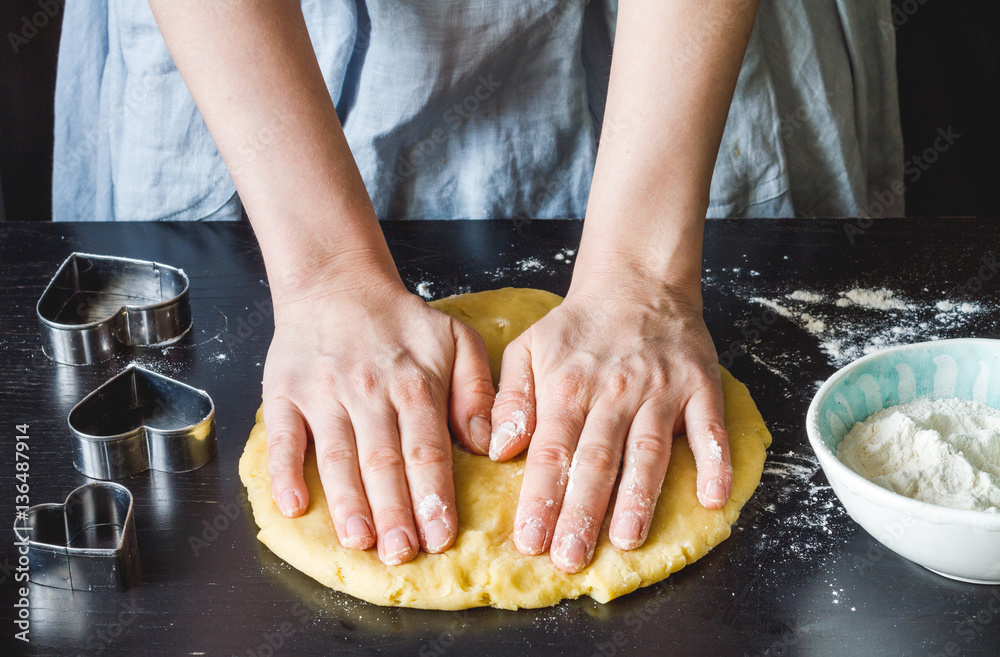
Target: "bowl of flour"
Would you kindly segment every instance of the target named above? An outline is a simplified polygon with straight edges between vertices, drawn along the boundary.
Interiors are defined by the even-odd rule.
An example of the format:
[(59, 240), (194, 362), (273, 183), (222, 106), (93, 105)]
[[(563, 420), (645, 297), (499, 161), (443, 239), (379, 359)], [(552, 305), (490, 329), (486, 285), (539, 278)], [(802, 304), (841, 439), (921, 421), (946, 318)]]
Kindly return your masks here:
[(941, 575), (968, 582), (1000, 584), (1000, 340), (954, 339), (900, 346), (870, 354), (841, 369), (821, 386), (807, 412), (807, 431), (810, 443), (833, 489), (853, 519), (889, 549)]

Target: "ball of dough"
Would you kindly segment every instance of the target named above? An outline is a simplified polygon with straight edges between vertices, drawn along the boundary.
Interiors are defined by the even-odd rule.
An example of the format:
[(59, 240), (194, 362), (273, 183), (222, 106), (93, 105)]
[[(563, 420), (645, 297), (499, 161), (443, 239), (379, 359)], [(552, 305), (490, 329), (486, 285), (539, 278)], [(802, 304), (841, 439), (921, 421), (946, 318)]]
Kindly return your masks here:
[[(722, 369), (726, 428), (729, 434), (734, 477), (731, 498), (720, 510), (706, 510), (696, 499), (696, 465), (684, 435), (674, 439), (670, 463), (646, 543), (633, 551), (620, 551), (609, 542), (608, 531), (613, 501), (604, 522), (592, 564), (578, 574), (566, 574), (553, 567), (547, 555), (524, 557), (513, 547), (511, 532), (524, 469), (524, 456), (506, 463), (494, 463), (487, 457), (474, 455), (454, 444), (453, 458), (460, 531), (454, 546), (442, 555), (419, 554), (412, 562), (397, 566), (383, 565), (374, 549), (363, 552), (343, 548), (338, 541), (317, 470), (314, 448), (309, 443), (304, 468), (311, 499), (306, 513), (296, 519), (282, 516), (271, 495), (267, 456), (267, 438), (260, 410), (238, 467), (260, 530), (258, 538), (280, 558), (327, 586), (375, 604), (446, 610), (491, 606), (506, 609), (546, 607), (565, 599), (587, 595), (602, 603), (661, 580), (699, 558), (730, 535), (731, 526), (759, 483), (771, 436), (745, 386)], [(561, 297), (541, 290), (506, 288), (445, 298), (429, 304), (474, 327), (485, 339), (495, 381), (504, 346), (560, 302)]]

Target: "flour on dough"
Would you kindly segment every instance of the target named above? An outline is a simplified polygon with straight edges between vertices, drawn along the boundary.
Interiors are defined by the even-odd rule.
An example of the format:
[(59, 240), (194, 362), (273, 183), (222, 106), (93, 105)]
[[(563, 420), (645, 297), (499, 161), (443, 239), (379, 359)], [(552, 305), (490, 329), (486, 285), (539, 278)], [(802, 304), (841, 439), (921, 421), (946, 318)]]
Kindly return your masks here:
[[(524, 457), (500, 464), (453, 446), (454, 472), (460, 530), (455, 546), (443, 554), (420, 554), (411, 562), (393, 567), (381, 563), (374, 549), (364, 552), (345, 549), (339, 544), (317, 470), (311, 443), (305, 461), (305, 478), (311, 495), (307, 513), (297, 518), (284, 518), (271, 497), (267, 458), (267, 440), (260, 410), (240, 462), (240, 472), (260, 531), (257, 537), (279, 557), (325, 585), (375, 604), (449, 610), (488, 605), (505, 609), (546, 607), (565, 599), (587, 595), (602, 603), (659, 581), (702, 556), (730, 535), (731, 526), (758, 485), (771, 437), (746, 387), (722, 370), (726, 428), (729, 434), (734, 479), (731, 499), (719, 510), (704, 509), (696, 498), (696, 467), (685, 437), (675, 438), (669, 467), (646, 542), (638, 549), (622, 552), (607, 539), (610, 514), (605, 518), (592, 564), (580, 573), (566, 574), (553, 567), (547, 554), (531, 557), (522, 556), (514, 547), (510, 536), (524, 469)], [(431, 305), (474, 327), (485, 339), (495, 380), (504, 346), (560, 302), (559, 296), (539, 290), (506, 288), (440, 299)]]

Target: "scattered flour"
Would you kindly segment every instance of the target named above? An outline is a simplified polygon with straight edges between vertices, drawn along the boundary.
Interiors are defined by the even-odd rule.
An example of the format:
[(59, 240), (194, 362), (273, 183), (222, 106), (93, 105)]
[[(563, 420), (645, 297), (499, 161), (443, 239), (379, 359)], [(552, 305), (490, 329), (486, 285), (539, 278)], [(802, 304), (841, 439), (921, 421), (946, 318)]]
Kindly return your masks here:
[(838, 447), (838, 458), (857, 473), (886, 489), (917, 500), (954, 508), (1000, 513), (1000, 412), (981, 403), (957, 399), (921, 399), (907, 404), (883, 409), (852, 428)]
[(884, 310), (896, 309), (903, 310), (910, 308), (909, 305), (896, 298), (894, 292), (885, 288), (875, 290), (857, 288), (840, 293), (840, 297), (836, 302), (837, 306), (844, 307), (855, 305), (870, 308)]
[[(840, 367), (864, 355), (894, 345), (968, 335), (967, 327), (983, 313), (980, 304), (942, 299), (935, 301), (918, 301), (902, 298), (894, 291), (886, 288), (876, 289), (855, 288), (830, 294), (803, 290), (797, 290), (776, 298), (752, 297), (751, 301), (768, 307), (780, 316), (793, 322), (806, 332), (820, 339), (819, 346), (833, 366)], [(785, 359), (774, 355), (761, 354), (770, 364)]]
[(528, 259), (523, 259), (517, 262), (515, 266), (516, 269), (523, 272), (528, 271), (541, 271), (545, 269), (545, 265), (537, 258), (526, 258)]
[(417, 294), (426, 300), (430, 300), (434, 297), (430, 290), (431, 283), (427, 281), (422, 281), (417, 284), (416, 289)]
[(784, 379), (787, 383), (791, 383), (791, 381), (787, 375), (778, 368), (763, 360), (756, 353), (750, 353), (751, 358), (757, 363), (765, 368), (778, 377)]
[(804, 312), (793, 311), (774, 300), (767, 299), (759, 297), (755, 297), (750, 300), (769, 307), (781, 316), (789, 319), (796, 320), (807, 330), (811, 333), (819, 335), (824, 332), (826, 328), (826, 322), (808, 313)]
[(851, 533), (849, 517), (820, 471), (819, 463), (814, 456), (790, 451), (782, 453), (769, 453), (765, 463), (760, 487), (741, 512), (736, 528), (741, 532), (748, 526), (757, 526), (757, 539), (752, 545), (755, 562), (779, 568), (791, 557), (814, 563), (820, 558), (835, 553), (833, 546), (848, 539)]
[(803, 313), (799, 316), (805, 323), (806, 330), (813, 334), (819, 334), (824, 332), (826, 328), (826, 323), (822, 320), (814, 317), (807, 313)]
[(555, 260), (563, 262), (566, 264), (570, 264), (572, 262), (571, 257), (575, 255), (576, 251), (573, 249), (563, 249), (556, 253), (553, 257)]
[(967, 302), (957, 304), (947, 300), (942, 300), (937, 303), (935, 307), (940, 311), (946, 312), (955, 311), (966, 313), (974, 312), (976, 308), (974, 305)]
[(824, 296), (820, 294), (812, 292), (800, 290), (797, 290), (787, 295), (789, 298), (796, 301), (815, 303), (824, 301)]

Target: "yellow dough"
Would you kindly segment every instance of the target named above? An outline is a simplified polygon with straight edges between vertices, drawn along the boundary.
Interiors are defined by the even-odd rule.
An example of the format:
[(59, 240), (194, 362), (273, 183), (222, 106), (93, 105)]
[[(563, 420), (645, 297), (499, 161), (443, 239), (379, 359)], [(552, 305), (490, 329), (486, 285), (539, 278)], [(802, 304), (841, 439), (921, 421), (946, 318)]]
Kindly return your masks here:
[[(412, 562), (398, 566), (384, 566), (374, 549), (363, 552), (340, 547), (317, 471), (314, 451), (310, 443), (305, 462), (305, 476), (311, 497), (307, 513), (292, 520), (281, 515), (271, 495), (267, 459), (267, 440), (260, 410), (238, 467), (259, 528), (258, 538), (283, 560), (327, 586), (375, 604), (450, 610), (489, 605), (506, 609), (543, 607), (586, 594), (602, 603), (661, 580), (699, 558), (730, 535), (732, 525), (759, 482), (771, 437), (746, 387), (722, 369), (725, 404), (725, 424), (729, 435), (734, 477), (731, 500), (720, 510), (707, 510), (699, 504), (695, 493), (696, 467), (685, 437), (674, 438), (671, 460), (646, 543), (634, 551), (620, 551), (608, 541), (609, 508), (592, 564), (578, 574), (566, 574), (553, 567), (547, 555), (524, 557), (512, 546), (511, 531), (524, 469), (524, 458), (497, 464), (485, 457), (472, 455), (456, 445), (452, 448), (460, 532), (454, 547), (440, 555), (419, 554)], [(507, 288), (446, 298), (429, 304), (472, 326), (485, 337), (495, 380), (503, 348), (509, 342), (561, 301), (559, 296), (539, 290)]]

